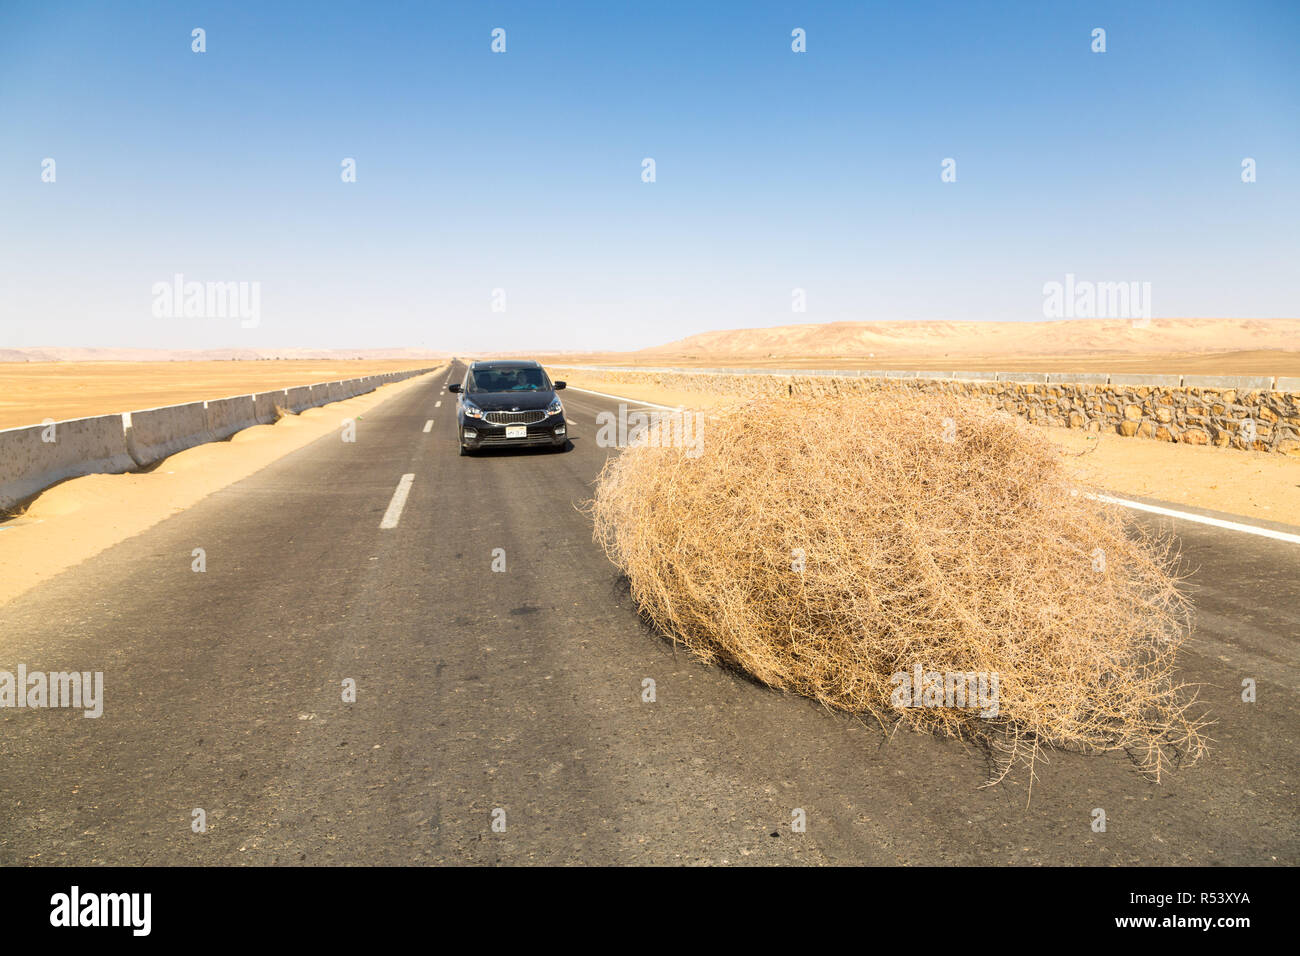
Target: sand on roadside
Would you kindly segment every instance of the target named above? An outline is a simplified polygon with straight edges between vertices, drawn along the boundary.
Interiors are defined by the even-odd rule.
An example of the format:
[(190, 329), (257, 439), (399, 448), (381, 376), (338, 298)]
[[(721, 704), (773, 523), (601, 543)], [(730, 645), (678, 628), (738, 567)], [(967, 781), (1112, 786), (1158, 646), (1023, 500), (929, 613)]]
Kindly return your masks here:
[[(112, 475), (91, 475), (62, 482), (39, 495), (21, 516), (0, 524), (0, 605), (75, 565), (189, 507), (206, 496), (255, 473), (281, 457), (339, 429), (344, 419), (356, 420), (380, 404), (426, 382), (428, 376), (417, 376), (354, 398), (304, 410), (300, 415), (287, 415), (272, 425), (259, 425), (238, 432), (227, 441), (213, 442), (191, 448), (165, 459), (150, 471)], [(357, 421), (358, 432), (364, 435), (365, 421)]]
[[(1300, 527), (1300, 458), (1285, 455), (1162, 442), (1108, 433), (1093, 433), (1073, 429), (1041, 427), (1044, 437), (1060, 446), (1086, 481), (1119, 496), (1130, 495)], [(706, 410), (739, 399), (733, 396), (674, 390), (639, 384), (602, 384), (600, 378), (565, 369), (559, 373), (570, 386), (671, 406)]]
[(139, 410), (166, 405), (216, 399), (237, 395), (442, 365), (442, 360), (314, 360), (102, 362), (0, 362), (0, 429), (33, 425), (49, 418), (56, 421)]

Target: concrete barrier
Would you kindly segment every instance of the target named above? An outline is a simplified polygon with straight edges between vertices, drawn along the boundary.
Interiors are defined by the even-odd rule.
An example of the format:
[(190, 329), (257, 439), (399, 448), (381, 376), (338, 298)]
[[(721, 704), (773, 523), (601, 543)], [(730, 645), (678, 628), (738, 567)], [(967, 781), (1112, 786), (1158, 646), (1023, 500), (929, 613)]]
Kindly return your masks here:
[(144, 467), (184, 450), (213, 440), (205, 402), (186, 403), (127, 413), (124, 417), (127, 427), (127, 447), (131, 457), (137, 465)]
[(286, 408), (295, 414), (311, 406), (311, 386), (300, 386), (286, 389)]
[(173, 405), (125, 413), (0, 430), (0, 511), (13, 511), (50, 486), (65, 479), (98, 473), (121, 473), (148, 466), (188, 448), (227, 437), (252, 425), (273, 423), (279, 416), (278, 408), (294, 412), (371, 392), (381, 385), (434, 371), (427, 368), (199, 402)]
[(1061, 372), (1063, 373), (1048, 373), (1048, 384), (1085, 384), (1104, 385), (1109, 384), (1110, 376), (1106, 373)]
[(1001, 382), (1035, 384), (1046, 384), (1048, 381), (1048, 373), (1019, 371), (1017, 372), (998, 372), (997, 381)]
[(252, 395), (244, 395), (229, 398), (209, 401), (205, 403), (207, 408), (208, 425), (214, 439), (221, 440), (257, 423), (254, 399)]
[(287, 409), (286, 390), (277, 390), (277, 391), (258, 393), (254, 395), (255, 421), (259, 424), (273, 424), (280, 416), (280, 409)]
[(1109, 384), (1117, 386), (1138, 387), (1177, 388), (1182, 385), (1182, 375), (1111, 374)]
[(1275, 386), (1273, 377), (1255, 376), (1218, 376), (1184, 375), (1181, 383), (1183, 387), (1226, 389), (1231, 389), (1240, 391), (1261, 390), (1271, 390)]
[(13, 511), (47, 487), (65, 479), (96, 473), (118, 473), (133, 470), (136, 464), (128, 453), (123, 415), (116, 414), (9, 429), (0, 430), (0, 511)]

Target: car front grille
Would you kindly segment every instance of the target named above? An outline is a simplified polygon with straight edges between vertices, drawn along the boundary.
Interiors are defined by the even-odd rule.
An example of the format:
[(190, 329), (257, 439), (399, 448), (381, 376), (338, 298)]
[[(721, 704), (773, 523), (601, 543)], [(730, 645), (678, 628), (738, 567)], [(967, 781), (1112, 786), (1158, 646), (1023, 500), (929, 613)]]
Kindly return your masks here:
[(488, 411), (483, 414), (486, 422), (497, 425), (530, 425), (539, 423), (545, 420), (547, 416), (545, 410), (530, 410), (517, 412), (509, 411)]

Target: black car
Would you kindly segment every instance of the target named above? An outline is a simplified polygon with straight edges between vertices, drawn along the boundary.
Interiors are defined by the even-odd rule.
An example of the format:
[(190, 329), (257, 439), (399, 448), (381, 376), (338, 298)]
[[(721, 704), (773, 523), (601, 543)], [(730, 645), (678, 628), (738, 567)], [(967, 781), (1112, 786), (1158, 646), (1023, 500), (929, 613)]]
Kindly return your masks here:
[(457, 417), (460, 454), (465, 455), (482, 448), (514, 446), (537, 446), (561, 449), (569, 447), (563, 406), (557, 394), (567, 384), (562, 381), (552, 382), (537, 361), (500, 361), (471, 362), (462, 384), (451, 384), (448, 390), (458, 394)]

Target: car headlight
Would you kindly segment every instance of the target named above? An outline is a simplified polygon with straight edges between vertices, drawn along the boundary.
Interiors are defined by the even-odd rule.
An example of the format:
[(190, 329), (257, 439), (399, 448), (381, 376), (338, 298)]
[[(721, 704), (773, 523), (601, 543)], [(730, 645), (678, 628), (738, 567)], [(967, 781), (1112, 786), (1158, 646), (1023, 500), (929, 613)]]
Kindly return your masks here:
[(557, 396), (548, 406), (546, 410), (549, 417), (562, 414), (563, 410), (563, 406), (560, 399)]
[(463, 400), (462, 405), (462, 409), (467, 417), (480, 419), (483, 418), (483, 412), (481, 408), (471, 401), (467, 400)]

